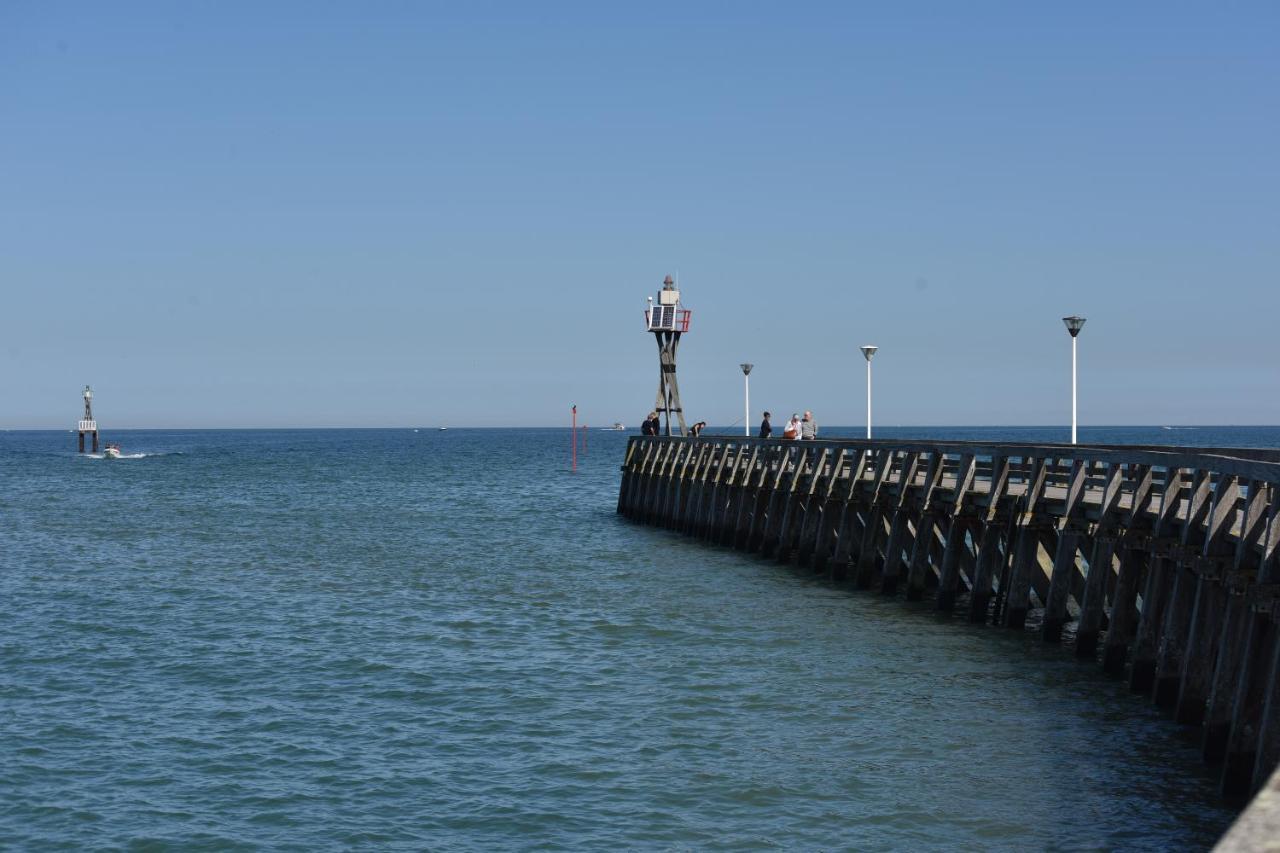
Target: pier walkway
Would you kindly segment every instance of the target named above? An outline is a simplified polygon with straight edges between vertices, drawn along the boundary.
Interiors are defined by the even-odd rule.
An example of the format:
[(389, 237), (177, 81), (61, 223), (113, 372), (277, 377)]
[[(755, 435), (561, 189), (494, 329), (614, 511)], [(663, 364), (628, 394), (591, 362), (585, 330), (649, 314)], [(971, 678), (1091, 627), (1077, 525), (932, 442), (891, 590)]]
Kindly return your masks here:
[(618, 512), (639, 522), (672, 528), (708, 541), (788, 562), (909, 600), (931, 599), (938, 610), (962, 609), (973, 622), (1039, 632), (1046, 642), (1063, 644), (1149, 696), (1183, 724), (1199, 727), (1204, 758), (1220, 768), (1223, 794), (1241, 799), (1260, 789), (1280, 760), (1280, 450), (873, 440), (796, 441), (709, 436), (690, 438), (633, 436), (622, 467)]

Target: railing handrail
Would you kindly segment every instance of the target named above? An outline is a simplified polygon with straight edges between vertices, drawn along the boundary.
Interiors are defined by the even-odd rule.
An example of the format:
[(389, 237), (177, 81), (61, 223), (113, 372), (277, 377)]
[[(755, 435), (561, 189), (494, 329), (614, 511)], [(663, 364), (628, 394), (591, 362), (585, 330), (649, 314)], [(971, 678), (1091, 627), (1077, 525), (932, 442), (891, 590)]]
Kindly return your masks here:
[(1150, 465), (1155, 467), (1204, 470), (1256, 480), (1280, 483), (1280, 450), (1263, 448), (1202, 448), (1172, 445), (1108, 445), (1064, 444), (1037, 442), (1006, 442), (912, 439), (863, 439), (851, 438), (804, 440), (704, 434), (698, 437), (656, 436), (632, 436), (631, 441), (763, 444), (827, 447), (833, 449), (867, 449), (989, 456), (1041, 458)]

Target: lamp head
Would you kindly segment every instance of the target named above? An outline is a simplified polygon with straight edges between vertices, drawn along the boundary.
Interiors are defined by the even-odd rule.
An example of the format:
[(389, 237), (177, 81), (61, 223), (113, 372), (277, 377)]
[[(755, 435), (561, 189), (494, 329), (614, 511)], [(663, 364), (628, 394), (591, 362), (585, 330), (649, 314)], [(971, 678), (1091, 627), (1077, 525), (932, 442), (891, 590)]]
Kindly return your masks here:
[(1074, 338), (1078, 335), (1086, 321), (1086, 318), (1074, 315), (1062, 318), (1064, 323), (1072, 338)]
[(860, 347), (860, 349), (867, 361), (870, 362), (877, 351), (879, 347), (871, 345), (865, 345)]
[(741, 363), (740, 367), (745, 375), (749, 375), (754, 365), (750, 363)]

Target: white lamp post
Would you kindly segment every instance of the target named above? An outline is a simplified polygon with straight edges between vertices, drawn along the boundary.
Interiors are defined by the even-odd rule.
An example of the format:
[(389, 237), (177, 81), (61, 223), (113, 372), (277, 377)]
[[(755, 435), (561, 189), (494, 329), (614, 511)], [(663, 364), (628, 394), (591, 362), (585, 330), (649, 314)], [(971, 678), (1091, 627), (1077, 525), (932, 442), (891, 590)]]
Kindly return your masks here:
[(1077, 439), (1077, 337), (1086, 321), (1083, 317), (1072, 315), (1062, 319), (1072, 339), (1072, 405), (1071, 444), (1076, 445)]
[(860, 348), (867, 362), (867, 420), (866, 435), (867, 439), (871, 439), (872, 407), (872, 377), (871, 364), (872, 358), (878, 349), (878, 346), (865, 345)]
[(750, 414), (749, 397), (749, 374), (753, 367), (752, 363), (741, 363), (740, 366), (744, 375), (744, 436), (750, 437), (750, 422), (751, 418)]

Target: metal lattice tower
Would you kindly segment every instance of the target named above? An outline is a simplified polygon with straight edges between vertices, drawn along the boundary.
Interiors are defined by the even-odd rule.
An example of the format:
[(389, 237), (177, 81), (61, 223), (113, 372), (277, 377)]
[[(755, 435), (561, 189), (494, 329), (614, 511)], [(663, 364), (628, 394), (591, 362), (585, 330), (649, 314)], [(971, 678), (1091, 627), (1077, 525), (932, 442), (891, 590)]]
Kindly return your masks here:
[(655, 407), (660, 417), (665, 416), (665, 435), (672, 435), (672, 415), (675, 414), (679, 436), (686, 436), (686, 425), (681, 404), (676, 374), (676, 354), (681, 335), (689, 329), (691, 311), (682, 307), (679, 291), (669, 274), (665, 279), (656, 301), (651, 297), (645, 315), (647, 330), (655, 335), (660, 357), (660, 375)]

